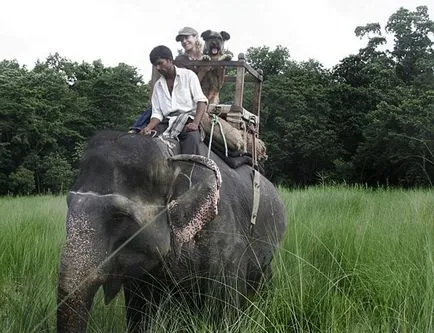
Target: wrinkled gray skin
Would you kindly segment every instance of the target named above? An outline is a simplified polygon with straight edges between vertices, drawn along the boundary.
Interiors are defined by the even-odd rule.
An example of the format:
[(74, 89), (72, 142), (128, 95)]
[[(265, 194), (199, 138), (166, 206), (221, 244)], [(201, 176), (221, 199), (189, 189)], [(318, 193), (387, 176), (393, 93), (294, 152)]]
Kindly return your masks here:
[[(286, 229), (285, 209), (274, 186), (262, 176), (259, 209), (255, 227), (250, 231), (253, 195), (252, 190), (252, 167), (245, 165), (235, 170), (228, 167), (215, 154), (211, 156), (218, 168), (206, 159), (200, 160), (191, 155), (182, 155), (177, 159), (170, 159), (165, 145), (159, 140), (144, 136), (117, 132), (102, 132), (90, 141), (81, 165), (80, 173), (68, 196), (67, 237), (61, 259), (58, 289), (58, 312), (57, 321), (58, 333), (85, 332), (89, 313), (96, 290), (102, 286), (108, 304), (123, 287), (127, 309), (127, 321), (130, 332), (142, 332), (146, 327), (145, 317), (155, 309), (167, 290), (178, 291), (182, 296), (195, 294), (191, 291), (196, 287), (203, 293), (220, 290), (219, 298), (236, 306), (242, 303), (243, 296), (256, 289), (263, 277), (270, 275), (273, 254)], [(217, 288), (220, 284), (210, 286), (210, 280), (218, 280), (224, 274), (225, 284), (233, 287)], [(206, 157), (208, 147), (204, 145), (200, 148)], [(213, 205), (218, 200), (218, 215)]]

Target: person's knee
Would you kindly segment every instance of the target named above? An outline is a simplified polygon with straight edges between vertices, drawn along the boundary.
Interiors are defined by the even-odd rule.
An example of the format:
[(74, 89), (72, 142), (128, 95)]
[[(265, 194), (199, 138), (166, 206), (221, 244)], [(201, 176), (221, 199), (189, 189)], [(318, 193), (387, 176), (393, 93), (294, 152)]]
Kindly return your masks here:
[(199, 131), (195, 131), (191, 132), (184, 132), (180, 135), (179, 140), (180, 138), (181, 153), (184, 154), (193, 154), (198, 155), (199, 153), (200, 135)]

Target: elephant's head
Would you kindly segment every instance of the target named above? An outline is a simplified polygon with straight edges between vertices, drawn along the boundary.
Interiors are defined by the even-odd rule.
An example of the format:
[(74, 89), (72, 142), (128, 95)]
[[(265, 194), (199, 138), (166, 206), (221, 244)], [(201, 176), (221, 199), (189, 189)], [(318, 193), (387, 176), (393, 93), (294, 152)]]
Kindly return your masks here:
[(58, 293), (59, 300), (58, 315), (58, 332), (85, 332), (88, 313), (91, 307), (94, 294), (101, 285), (104, 289), (106, 304), (120, 291), (124, 276), (135, 276), (154, 269), (184, 243), (189, 241), (203, 228), (205, 224), (216, 216), (221, 178), (219, 170), (214, 162), (202, 156), (182, 155), (170, 157), (165, 154), (160, 145), (150, 138), (136, 135), (117, 135), (104, 133), (91, 141), (82, 162), (78, 179), (68, 196), (67, 237), (61, 260)]

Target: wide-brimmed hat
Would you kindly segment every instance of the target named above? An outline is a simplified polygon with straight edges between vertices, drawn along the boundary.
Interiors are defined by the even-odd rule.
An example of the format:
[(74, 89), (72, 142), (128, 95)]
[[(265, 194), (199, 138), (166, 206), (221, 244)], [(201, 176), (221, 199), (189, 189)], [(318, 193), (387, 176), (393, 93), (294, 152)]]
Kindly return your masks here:
[(176, 40), (177, 42), (181, 41), (181, 37), (184, 36), (190, 36), (190, 35), (194, 36), (198, 35), (198, 32), (194, 29), (190, 27), (184, 27), (180, 30), (179, 31), (177, 37), (176, 35)]

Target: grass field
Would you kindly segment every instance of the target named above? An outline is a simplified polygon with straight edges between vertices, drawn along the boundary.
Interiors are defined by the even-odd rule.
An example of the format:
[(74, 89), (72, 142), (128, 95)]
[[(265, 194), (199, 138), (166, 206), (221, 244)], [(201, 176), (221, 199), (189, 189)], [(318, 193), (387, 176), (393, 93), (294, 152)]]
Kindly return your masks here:
[[(336, 187), (318, 187), (301, 190), (280, 189), (288, 210), (289, 226), (282, 246), (275, 258), (273, 283), (266, 291), (251, 299), (247, 308), (240, 312), (236, 321), (223, 320), (217, 327), (180, 304), (168, 302), (157, 315), (153, 331), (158, 332), (426, 332), (434, 332), (434, 190), (395, 190)], [(65, 233), (66, 197), (43, 196), (15, 198), (0, 197), (0, 332), (20, 333), (35, 332), (55, 332), (56, 285), (59, 256)], [(102, 295), (99, 291), (92, 314), (88, 332), (125, 332), (123, 301), (121, 294), (108, 306), (103, 306)]]

